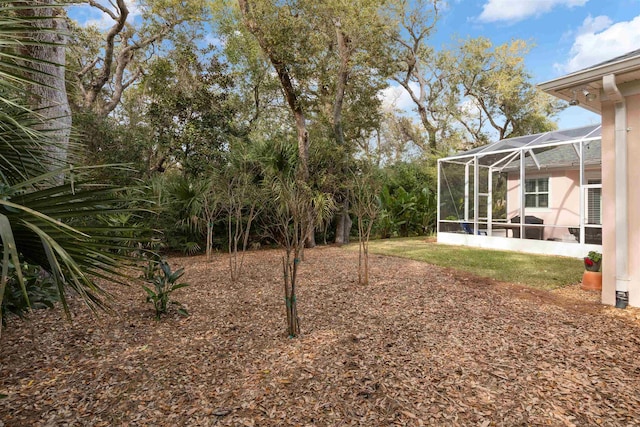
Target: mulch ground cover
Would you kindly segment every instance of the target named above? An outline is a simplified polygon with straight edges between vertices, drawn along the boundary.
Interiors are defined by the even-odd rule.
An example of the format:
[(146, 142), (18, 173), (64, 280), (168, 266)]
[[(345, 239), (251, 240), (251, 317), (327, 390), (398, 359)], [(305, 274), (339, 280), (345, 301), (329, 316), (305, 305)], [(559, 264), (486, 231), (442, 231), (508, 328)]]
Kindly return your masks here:
[(285, 310), (282, 286), (281, 252), (273, 250), (248, 253), (241, 281), (230, 283), (226, 256), (218, 255), (210, 262), (203, 257), (171, 258), (172, 267), (186, 267), (184, 279), (192, 285), (173, 294), (191, 312), (188, 318), (173, 312), (158, 322), (139, 284), (128, 287), (110, 287), (116, 297), (117, 316), (94, 318), (75, 301), (76, 315), (73, 324), (61, 319), (60, 311), (37, 311), (26, 322), (11, 320), (0, 340), (0, 395), (0, 426), (232, 425), (237, 426), (379, 426), (400, 425), (523, 426), (538, 425), (615, 426), (640, 425), (640, 324), (636, 310), (618, 310), (599, 305), (596, 299), (574, 287), (555, 293), (495, 282), (435, 266), (392, 257), (372, 256), (371, 282), (367, 287), (357, 284), (357, 252), (344, 248), (324, 247), (308, 250), (301, 266), (298, 302), (302, 335), (292, 340), (285, 335)]

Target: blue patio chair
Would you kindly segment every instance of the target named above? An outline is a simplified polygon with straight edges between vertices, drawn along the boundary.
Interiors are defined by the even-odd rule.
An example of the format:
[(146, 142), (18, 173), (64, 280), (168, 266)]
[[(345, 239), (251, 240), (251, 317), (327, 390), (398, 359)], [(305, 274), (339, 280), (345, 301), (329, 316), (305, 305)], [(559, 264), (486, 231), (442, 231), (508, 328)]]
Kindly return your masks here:
[[(465, 222), (461, 223), (462, 229), (468, 234), (474, 234), (473, 231), (473, 226), (469, 223), (463, 223)], [(480, 235), (487, 235), (487, 233), (479, 230), (477, 234)]]

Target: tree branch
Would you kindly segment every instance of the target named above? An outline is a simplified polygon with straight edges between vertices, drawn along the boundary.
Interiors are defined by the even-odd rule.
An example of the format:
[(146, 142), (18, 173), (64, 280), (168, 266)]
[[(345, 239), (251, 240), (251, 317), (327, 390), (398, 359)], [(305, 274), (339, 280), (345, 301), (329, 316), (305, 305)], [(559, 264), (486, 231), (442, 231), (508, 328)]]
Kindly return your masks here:
[[(117, 15), (111, 10), (94, 0), (88, 0), (87, 2), (89, 5), (98, 9), (104, 13), (108, 15), (115, 21), (119, 21), (119, 16)], [(110, 1), (109, 3), (117, 9), (121, 9), (119, 7), (115, 5)]]
[[(84, 107), (91, 107), (94, 103), (99, 93), (108, 81), (111, 75), (111, 69), (113, 61), (115, 38), (124, 28), (129, 12), (124, 0), (117, 0), (117, 8), (120, 12), (117, 17), (107, 11), (117, 22), (109, 30), (106, 37), (106, 44), (104, 52), (104, 62), (102, 71), (96, 79), (92, 81), (84, 99)], [(105, 8), (98, 4), (97, 8), (102, 10)], [(89, 0), (90, 4), (96, 1)]]

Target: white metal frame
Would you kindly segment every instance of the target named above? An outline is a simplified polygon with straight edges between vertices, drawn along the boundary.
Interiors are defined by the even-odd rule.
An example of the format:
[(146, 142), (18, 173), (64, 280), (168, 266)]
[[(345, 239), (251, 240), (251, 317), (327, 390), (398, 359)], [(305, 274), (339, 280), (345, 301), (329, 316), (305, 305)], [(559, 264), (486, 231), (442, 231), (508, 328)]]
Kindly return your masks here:
[[(464, 215), (462, 220), (469, 225), (473, 224), (473, 235), (447, 232), (438, 232), (438, 242), (443, 243), (512, 250), (527, 252), (554, 254), (581, 257), (590, 250), (601, 250), (601, 245), (585, 244), (586, 215), (585, 211), (586, 195), (586, 188), (594, 187), (586, 182), (584, 155), (584, 145), (589, 142), (600, 140), (601, 136), (591, 136), (601, 128), (596, 126), (591, 132), (579, 138), (536, 143), (549, 133), (541, 134), (521, 147), (491, 151), (492, 144), (468, 154), (463, 153), (438, 160), (438, 200), (437, 217), (438, 231), (443, 223), (460, 221), (448, 221), (441, 218), (441, 204), (442, 164), (447, 163), (463, 165), (465, 169), (464, 192)], [(579, 179), (580, 183), (579, 196), (579, 244), (553, 241), (536, 241), (525, 238), (525, 227), (535, 227), (536, 224), (525, 224), (525, 186), (526, 170), (525, 159), (529, 154), (537, 169), (542, 167), (533, 149), (561, 146), (570, 144), (575, 151), (579, 161)], [(506, 238), (492, 236), (493, 226), (493, 171), (500, 172), (519, 157), (520, 197), (520, 239)], [(480, 168), (488, 168), (487, 193), (480, 193)], [(487, 197), (487, 216), (486, 221), (479, 219), (480, 198)], [(488, 165), (481, 165), (480, 161), (483, 157), (497, 154), (505, 154), (502, 158)], [(473, 170), (473, 218), (470, 218), (470, 184), (471, 170)], [(480, 236), (480, 225), (486, 225), (486, 236)], [(544, 227), (554, 227), (554, 224), (549, 224)]]

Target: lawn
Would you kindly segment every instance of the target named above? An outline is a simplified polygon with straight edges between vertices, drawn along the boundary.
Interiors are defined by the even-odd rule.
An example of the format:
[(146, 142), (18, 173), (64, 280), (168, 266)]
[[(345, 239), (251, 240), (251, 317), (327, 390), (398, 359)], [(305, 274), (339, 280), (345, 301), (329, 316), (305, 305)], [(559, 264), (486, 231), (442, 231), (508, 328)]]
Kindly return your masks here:
[[(227, 259), (221, 254), (209, 262), (202, 256), (170, 259), (174, 268), (185, 267), (184, 279), (192, 284), (172, 295), (189, 309), (190, 317), (183, 317), (174, 312), (157, 322), (140, 286), (114, 287), (117, 316), (92, 319), (76, 300), (72, 304), (77, 313), (73, 323), (65, 323), (57, 311), (37, 311), (28, 323), (11, 319), (0, 346), (0, 406), (0, 424), (6, 427), (74, 425), (101, 426), (140, 425), (171, 426), (380, 426), (600, 425), (605, 426), (636, 425), (640, 419), (640, 339), (640, 324), (636, 318), (618, 315), (638, 312), (609, 308), (579, 299), (568, 299), (554, 292), (497, 282), (450, 269), (396, 257), (373, 255), (370, 286), (357, 285), (357, 251), (333, 247), (308, 250), (300, 267), (298, 303), (302, 335), (294, 340), (287, 337), (282, 285), (281, 252), (270, 250), (248, 253), (245, 274), (237, 284), (228, 280)], [(579, 286), (568, 287), (580, 296)]]
[(537, 288), (550, 290), (580, 282), (584, 268), (582, 261), (574, 258), (526, 254), (517, 252), (484, 249), (438, 244), (424, 237), (414, 238), (376, 240), (370, 242), (370, 249), (372, 253), (397, 256), (425, 262), (440, 266), (454, 268), (481, 276), (495, 279), (502, 282), (517, 283)]

